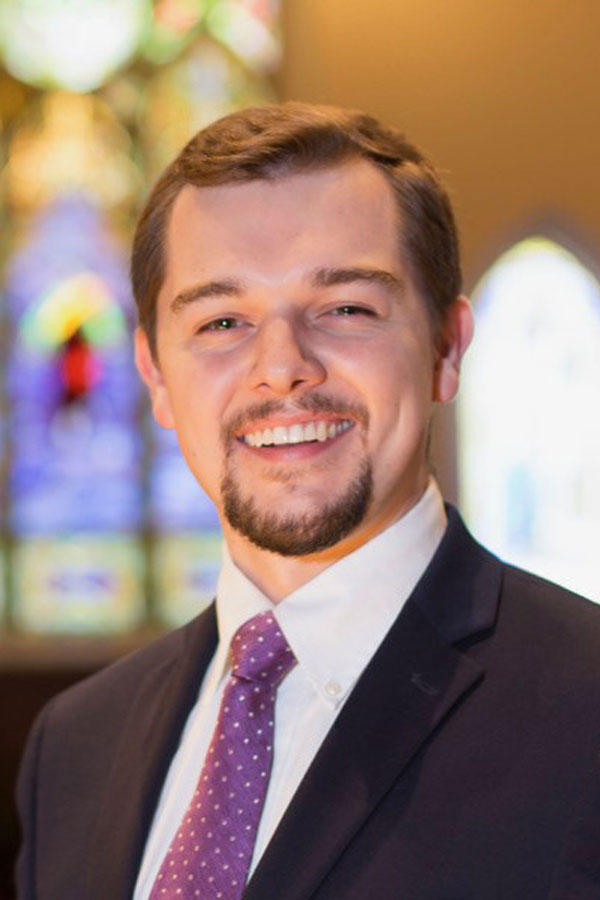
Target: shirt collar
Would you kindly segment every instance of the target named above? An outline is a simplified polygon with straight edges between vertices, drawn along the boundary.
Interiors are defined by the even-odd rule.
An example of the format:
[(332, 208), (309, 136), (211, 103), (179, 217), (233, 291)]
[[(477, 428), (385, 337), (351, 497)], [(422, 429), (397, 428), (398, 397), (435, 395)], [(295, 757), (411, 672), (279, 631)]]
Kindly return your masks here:
[[(447, 522), (441, 494), (435, 481), (431, 478), (423, 496), (411, 510), (368, 542), (336, 562), (282, 600), (274, 609), (275, 615), (298, 661), (315, 690), (326, 704), (335, 708), (344, 701), (373, 655), (427, 567), (441, 540)], [(228, 663), (228, 648), (234, 633), (241, 624), (259, 612), (273, 609), (272, 603), (236, 566), (224, 547), (222, 565), (217, 588), (217, 613), (220, 641), (215, 662), (216, 670), (222, 675)]]

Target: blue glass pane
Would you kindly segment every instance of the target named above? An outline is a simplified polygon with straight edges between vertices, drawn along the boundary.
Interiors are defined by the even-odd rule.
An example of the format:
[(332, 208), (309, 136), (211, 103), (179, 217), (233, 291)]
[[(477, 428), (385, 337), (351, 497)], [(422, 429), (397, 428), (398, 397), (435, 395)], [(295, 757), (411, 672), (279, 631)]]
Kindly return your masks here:
[(154, 425), (155, 451), (150, 478), (150, 509), (151, 523), (155, 532), (164, 533), (199, 531), (218, 531), (220, 526), (218, 517), (213, 503), (198, 484), (184, 460), (178, 445), (174, 431), (164, 429)]
[(12, 335), (7, 367), (11, 453), (9, 480), (11, 528), (19, 535), (48, 534), (57, 532), (131, 530), (140, 528), (142, 509), (140, 479), (141, 444), (136, 422), (140, 386), (132, 361), (130, 334), (133, 315), (125, 256), (112, 242), (97, 210), (82, 197), (67, 197), (54, 204), (36, 223), (29, 240), (9, 266), (7, 293)]

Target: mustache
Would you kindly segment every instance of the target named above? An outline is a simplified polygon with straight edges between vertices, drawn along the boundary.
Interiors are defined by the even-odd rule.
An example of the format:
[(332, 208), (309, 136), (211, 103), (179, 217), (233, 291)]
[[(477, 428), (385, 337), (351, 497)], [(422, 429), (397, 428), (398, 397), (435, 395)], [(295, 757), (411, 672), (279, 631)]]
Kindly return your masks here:
[(334, 396), (321, 394), (308, 394), (294, 400), (292, 405), (282, 400), (267, 400), (249, 407), (233, 415), (228, 421), (223, 423), (221, 430), (221, 437), (224, 444), (228, 445), (234, 440), (239, 432), (245, 430), (254, 423), (279, 414), (291, 415), (298, 412), (323, 413), (356, 420), (367, 430), (369, 423), (369, 414), (367, 408), (361, 404), (350, 403)]

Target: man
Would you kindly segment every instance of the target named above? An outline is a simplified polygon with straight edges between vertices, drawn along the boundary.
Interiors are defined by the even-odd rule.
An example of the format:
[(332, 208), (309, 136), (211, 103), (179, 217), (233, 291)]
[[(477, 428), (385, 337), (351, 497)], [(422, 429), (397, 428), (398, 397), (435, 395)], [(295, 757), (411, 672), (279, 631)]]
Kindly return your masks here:
[(398, 133), (361, 114), (290, 104), (234, 114), (197, 135), (157, 183), (143, 214), (135, 237), (132, 271), (141, 324), (136, 337), (136, 361), (160, 425), (175, 428), (187, 463), (218, 508), (227, 544), (215, 605), (189, 625), (58, 697), (37, 721), (23, 766), (19, 794), (25, 838), (18, 872), (21, 900), (154, 900), (183, 897), (259, 900), (491, 900), (586, 900), (600, 896), (599, 702), (600, 698), (600, 615), (592, 604), (496, 560), (470, 538), (454, 509), (445, 510), (427, 465), (426, 450), (432, 404), (452, 401), (472, 327), (469, 305), (461, 295), (456, 232), (447, 198), (431, 166)]

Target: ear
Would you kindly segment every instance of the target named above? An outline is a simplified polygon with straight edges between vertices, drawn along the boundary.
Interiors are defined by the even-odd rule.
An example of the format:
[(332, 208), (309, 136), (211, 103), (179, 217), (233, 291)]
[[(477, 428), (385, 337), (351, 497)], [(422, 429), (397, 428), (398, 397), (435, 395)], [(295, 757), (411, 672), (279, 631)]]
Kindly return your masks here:
[(441, 338), (438, 344), (438, 354), (434, 373), (433, 400), (440, 403), (449, 403), (456, 395), (459, 386), (460, 366), (463, 355), (470, 343), (473, 335), (474, 324), (471, 306), (467, 298), (463, 296), (459, 296), (448, 311)]
[(171, 429), (175, 427), (168, 391), (158, 362), (152, 354), (146, 332), (139, 326), (134, 333), (134, 353), (136, 368), (142, 380), (146, 385), (149, 391), (154, 418), (164, 428)]

